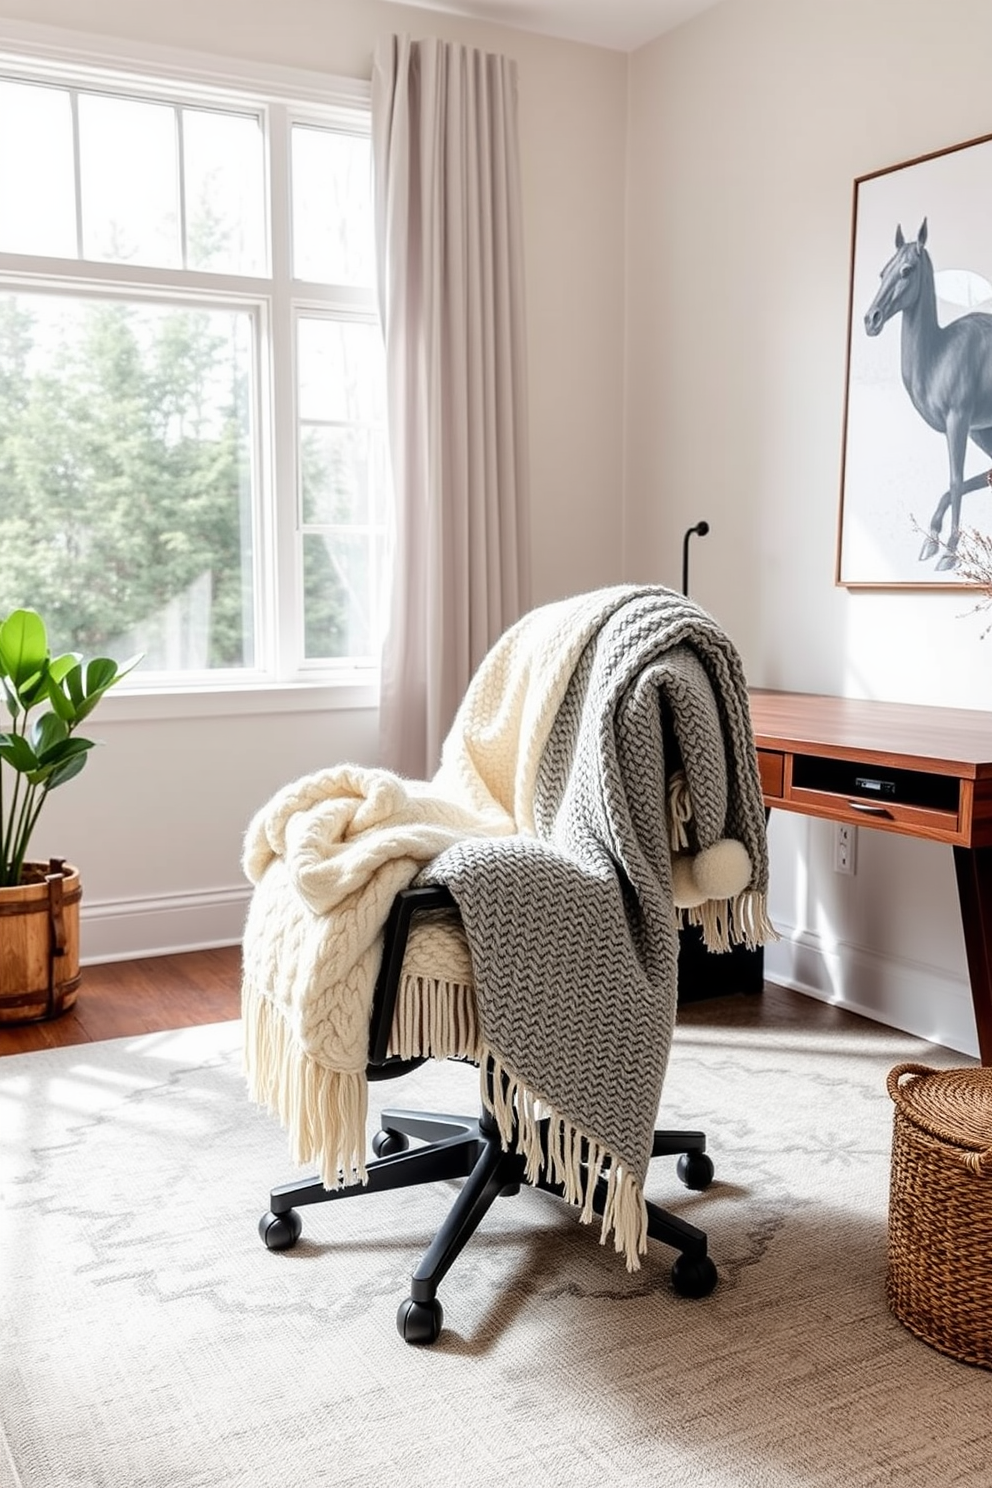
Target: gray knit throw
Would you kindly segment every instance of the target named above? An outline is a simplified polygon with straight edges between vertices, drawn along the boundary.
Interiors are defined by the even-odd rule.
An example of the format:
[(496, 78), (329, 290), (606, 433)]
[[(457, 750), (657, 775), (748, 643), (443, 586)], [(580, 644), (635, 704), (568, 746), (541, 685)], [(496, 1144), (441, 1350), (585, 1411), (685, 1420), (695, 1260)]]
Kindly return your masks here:
[[(627, 590), (597, 630), (578, 663), (542, 758), (535, 795), (536, 837), (466, 840), (437, 857), (422, 879), (449, 885), (458, 905), (471, 953), (482, 1043), (514, 1083), (515, 1099), (538, 1100), (554, 1121), (587, 1139), (605, 1175), (618, 1167), (634, 1180), (640, 1205), (677, 1003), (678, 916), (673, 905), (671, 828), (665, 788), (674, 768), (684, 769), (692, 804), (691, 845), (695, 851), (727, 836), (744, 844), (753, 868), (747, 889), (701, 922), (710, 942), (758, 944), (773, 933), (766, 917), (767, 865), (765, 823), (743, 668), (731, 641), (711, 617), (672, 590)], [(627, 1234), (622, 1236), (629, 1266), (637, 1265)]]

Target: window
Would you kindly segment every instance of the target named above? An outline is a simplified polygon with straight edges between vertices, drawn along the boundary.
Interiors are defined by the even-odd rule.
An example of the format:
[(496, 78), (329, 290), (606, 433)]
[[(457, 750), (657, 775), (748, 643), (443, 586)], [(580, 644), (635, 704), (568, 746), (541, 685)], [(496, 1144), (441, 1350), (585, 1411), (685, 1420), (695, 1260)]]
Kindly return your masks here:
[(142, 651), (141, 685), (215, 686), (222, 682), (325, 680), (376, 660), (387, 578), (388, 473), (382, 343), (375, 304), (368, 107), (231, 90), (0, 57), (0, 612), (25, 603), (44, 613), (55, 647), (117, 657)]

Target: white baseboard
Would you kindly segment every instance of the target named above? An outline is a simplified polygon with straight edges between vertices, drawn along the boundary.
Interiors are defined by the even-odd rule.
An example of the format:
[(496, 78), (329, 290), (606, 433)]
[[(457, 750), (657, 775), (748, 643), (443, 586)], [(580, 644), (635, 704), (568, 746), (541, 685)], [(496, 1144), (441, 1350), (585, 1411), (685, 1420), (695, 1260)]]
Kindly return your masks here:
[(969, 981), (942, 968), (910, 960), (888, 957), (842, 942), (830, 943), (816, 933), (784, 925), (776, 915), (776, 927), (782, 939), (765, 947), (765, 977), (771, 981), (968, 1055), (978, 1057), (978, 1041)]
[(82, 902), (80, 914), (81, 965), (197, 950), (240, 943), (251, 891), (247, 884), (189, 894), (178, 894), (129, 900)]

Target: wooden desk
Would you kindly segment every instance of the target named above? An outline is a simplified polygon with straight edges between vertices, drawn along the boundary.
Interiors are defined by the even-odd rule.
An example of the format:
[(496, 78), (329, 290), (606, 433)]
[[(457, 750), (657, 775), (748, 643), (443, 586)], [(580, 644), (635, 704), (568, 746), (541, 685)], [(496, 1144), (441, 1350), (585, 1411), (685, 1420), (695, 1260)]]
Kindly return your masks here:
[(953, 850), (969, 974), (982, 1064), (992, 1066), (992, 713), (753, 689), (749, 696), (765, 806), (950, 844)]

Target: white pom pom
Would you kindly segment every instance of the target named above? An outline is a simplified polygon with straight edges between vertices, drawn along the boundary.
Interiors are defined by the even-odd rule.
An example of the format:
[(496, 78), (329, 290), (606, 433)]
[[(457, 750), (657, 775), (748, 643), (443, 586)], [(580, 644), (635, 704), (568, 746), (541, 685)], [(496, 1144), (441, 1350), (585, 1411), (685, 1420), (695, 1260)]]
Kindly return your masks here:
[(672, 858), (673, 890), (673, 897), (675, 908), (688, 909), (696, 907), (705, 902), (706, 896), (699, 889), (693, 877), (693, 859), (688, 855), (677, 855)]
[(749, 855), (743, 844), (734, 839), (721, 839), (699, 853), (692, 862), (692, 875), (697, 889), (705, 899), (730, 899), (746, 888), (751, 879), (752, 867)]

